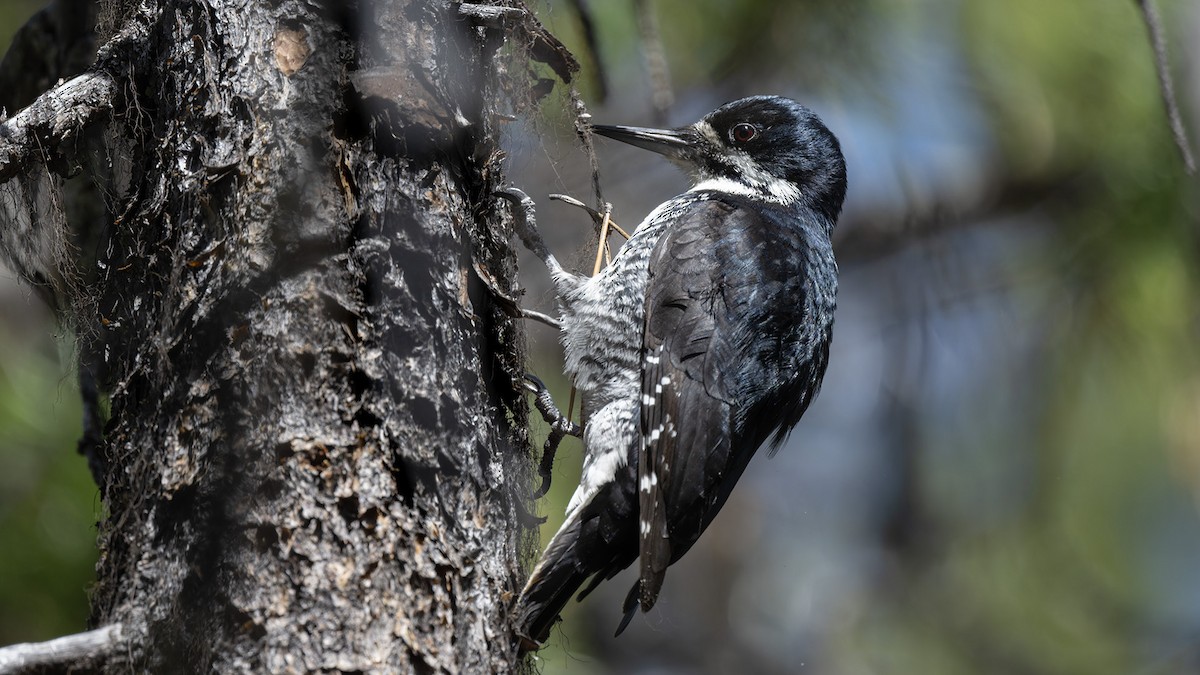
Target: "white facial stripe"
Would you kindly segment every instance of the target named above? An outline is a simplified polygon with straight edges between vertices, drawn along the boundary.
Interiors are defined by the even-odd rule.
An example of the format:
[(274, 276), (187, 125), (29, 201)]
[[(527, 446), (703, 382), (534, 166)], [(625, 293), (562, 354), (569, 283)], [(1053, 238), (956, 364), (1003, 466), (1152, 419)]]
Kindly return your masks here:
[(750, 164), (754, 167), (753, 171), (744, 168), (742, 177), (753, 186), (764, 190), (777, 200), (786, 203), (797, 201), (801, 196), (801, 191), (794, 183), (774, 176), (758, 169), (757, 165)]
[(694, 192), (709, 190), (720, 192), (726, 192), (783, 204), (792, 203), (800, 199), (801, 193), (797, 187), (790, 183), (781, 179), (773, 179), (761, 189), (756, 189), (743, 182), (724, 177), (708, 177), (696, 183), (689, 191)]

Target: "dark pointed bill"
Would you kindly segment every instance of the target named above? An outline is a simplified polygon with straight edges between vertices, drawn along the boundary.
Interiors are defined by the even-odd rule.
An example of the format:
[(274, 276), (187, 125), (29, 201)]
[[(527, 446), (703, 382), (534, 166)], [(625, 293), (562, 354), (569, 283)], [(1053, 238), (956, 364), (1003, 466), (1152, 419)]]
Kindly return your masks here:
[(694, 143), (694, 132), (686, 128), (682, 130), (649, 128), (622, 126), (594, 125), (593, 129), (597, 134), (644, 149), (671, 157), (681, 157), (691, 149)]

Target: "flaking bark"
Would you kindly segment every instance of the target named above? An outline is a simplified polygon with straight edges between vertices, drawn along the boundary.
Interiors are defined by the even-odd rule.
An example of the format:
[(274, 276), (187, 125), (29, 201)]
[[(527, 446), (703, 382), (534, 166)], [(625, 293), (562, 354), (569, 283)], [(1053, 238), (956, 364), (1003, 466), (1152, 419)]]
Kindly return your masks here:
[(504, 27), (480, 25), (447, 1), (360, 2), (356, 4), (219, 0), (165, 2), (108, 4), (100, 14), (114, 26), (141, 14), (154, 18), (145, 42), (125, 52), (129, 63), (84, 174), (107, 198), (102, 226), (69, 222), (80, 259), (77, 271), (89, 280), (78, 316), (83, 366), (110, 396), (110, 418), (97, 451), (106, 516), (99, 525), (100, 562), (93, 597), (93, 625), (122, 624), (124, 645), (101, 666), (107, 672), (501, 672), (519, 667), (508, 614), (530, 541), (518, 520), (530, 492), (526, 407), (515, 381), (524, 367), (519, 327), (494, 304), (473, 270), (478, 265), (503, 282), (514, 274), (507, 226), (491, 193), (501, 185), (493, 109), (504, 99), (494, 62)]

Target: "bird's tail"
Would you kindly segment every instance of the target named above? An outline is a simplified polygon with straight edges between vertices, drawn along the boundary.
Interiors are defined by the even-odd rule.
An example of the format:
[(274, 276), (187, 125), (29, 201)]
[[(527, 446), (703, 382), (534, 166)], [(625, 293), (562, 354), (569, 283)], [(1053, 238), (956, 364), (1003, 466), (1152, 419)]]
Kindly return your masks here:
[(524, 650), (537, 649), (548, 637), (551, 629), (573, 594), (591, 574), (578, 558), (577, 547), (581, 524), (578, 511), (568, 519), (554, 536), (533, 571), (516, 604), (516, 631)]

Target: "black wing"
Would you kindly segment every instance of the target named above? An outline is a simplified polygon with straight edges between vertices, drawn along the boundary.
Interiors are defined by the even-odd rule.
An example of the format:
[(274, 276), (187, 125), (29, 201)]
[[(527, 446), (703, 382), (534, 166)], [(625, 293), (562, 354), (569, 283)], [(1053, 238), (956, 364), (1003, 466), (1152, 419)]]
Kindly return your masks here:
[(640, 603), (644, 611), (654, 604), (667, 568), (690, 548), (723, 504), (754, 452), (774, 432), (778, 444), (799, 418), (814, 393), (824, 371), (836, 278), (827, 237), (815, 242), (784, 214), (750, 208), (729, 199), (698, 201), (662, 236), (650, 258), (645, 312), (642, 383), (642, 444), (638, 466), (639, 505)]

